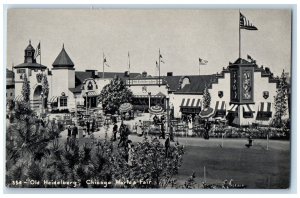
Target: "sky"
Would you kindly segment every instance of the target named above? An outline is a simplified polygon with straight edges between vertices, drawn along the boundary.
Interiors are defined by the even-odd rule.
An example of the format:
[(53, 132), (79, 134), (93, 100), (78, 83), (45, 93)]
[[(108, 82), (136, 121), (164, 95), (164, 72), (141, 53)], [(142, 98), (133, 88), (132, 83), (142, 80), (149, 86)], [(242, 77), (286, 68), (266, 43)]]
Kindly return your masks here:
[[(238, 58), (239, 50), (239, 10), (180, 9), (166, 10), (161, 9), (153, 10), (149, 9), (131, 10), (117, 9), (113, 10), (105, 9), (68, 9), (9, 9), (7, 19), (7, 68), (24, 62), (24, 51), (30, 41), (35, 48), (41, 41), (42, 64), (52, 69), (52, 64), (64, 45), (67, 52), (74, 63), (77, 71), (83, 71), (87, 69), (95, 69), (101, 72), (102, 68), (103, 52), (110, 67), (105, 67), (105, 71), (123, 72), (128, 70), (128, 51), (130, 54), (131, 72), (141, 72), (146, 71), (153, 76), (158, 74), (155, 63), (158, 59), (160, 49), (164, 62), (161, 66), (161, 75), (166, 75), (167, 72), (173, 72), (173, 75), (199, 75), (199, 58), (207, 60), (207, 65), (202, 65), (200, 69), (201, 74), (211, 74), (222, 71), (222, 67), (227, 67), (229, 62), (233, 62)], [(251, 23), (257, 27), (258, 31), (241, 30), (241, 56), (246, 59), (248, 54), (255, 59), (259, 66), (269, 67), (275, 75), (279, 75), (284, 70), (290, 73), (291, 61), (291, 10), (259, 10), (241, 10), (241, 12)]]

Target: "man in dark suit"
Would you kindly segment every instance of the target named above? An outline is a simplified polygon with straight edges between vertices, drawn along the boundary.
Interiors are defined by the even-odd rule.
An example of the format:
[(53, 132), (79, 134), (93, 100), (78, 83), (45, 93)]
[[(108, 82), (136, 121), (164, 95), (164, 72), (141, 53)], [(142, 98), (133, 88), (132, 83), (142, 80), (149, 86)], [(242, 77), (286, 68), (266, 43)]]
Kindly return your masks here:
[(72, 131), (72, 136), (75, 140), (78, 133), (78, 129), (76, 125), (75, 123)]
[(89, 136), (90, 134), (90, 123), (88, 119), (86, 122), (87, 132)]

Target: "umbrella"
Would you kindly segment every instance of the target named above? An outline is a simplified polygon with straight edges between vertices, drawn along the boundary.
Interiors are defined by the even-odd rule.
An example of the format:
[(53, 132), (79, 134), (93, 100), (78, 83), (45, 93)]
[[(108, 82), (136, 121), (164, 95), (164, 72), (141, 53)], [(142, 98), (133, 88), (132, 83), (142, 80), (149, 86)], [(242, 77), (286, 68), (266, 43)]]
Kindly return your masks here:
[(213, 108), (208, 107), (208, 108), (205, 109), (200, 112), (199, 115), (201, 118), (209, 118), (213, 116), (214, 114), (215, 113)]
[(120, 112), (126, 112), (130, 111), (133, 107), (132, 104), (128, 103), (124, 103), (120, 105), (122, 106), (119, 107)]
[(149, 112), (151, 114), (159, 115), (163, 114), (164, 111), (162, 107), (158, 105), (150, 107)]

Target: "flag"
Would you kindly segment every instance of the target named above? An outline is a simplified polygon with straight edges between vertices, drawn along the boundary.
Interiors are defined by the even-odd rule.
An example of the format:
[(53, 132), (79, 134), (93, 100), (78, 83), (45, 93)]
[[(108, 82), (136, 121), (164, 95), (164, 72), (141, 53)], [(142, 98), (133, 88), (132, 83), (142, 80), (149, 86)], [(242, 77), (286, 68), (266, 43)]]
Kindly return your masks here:
[(41, 56), (41, 52), (40, 41), (36, 49), (34, 56), (34, 58), (37, 58), (40, 54)]
[(160, 62), (165, 63), (163, 60), (163, 58), (161, 54), (159, 55), (160, 57)]
[(247, 59), (253, 61), (253, 58), (249, 55), (247, 55)]
[(208, 62), (209, 61), (199, 58), (199, 64), (202, 65), (206, 65)]
[(248, 21), (250, 20), (247, 20), (245, 16), (241, 13), (240, 14), (240, 29), (253, 30), (259, 30), (253, 25), (251, 25), (253, 24)]
[(104, 56), (103, 62), (105, 66), (110, 67), (107, 63), (106, 57)]

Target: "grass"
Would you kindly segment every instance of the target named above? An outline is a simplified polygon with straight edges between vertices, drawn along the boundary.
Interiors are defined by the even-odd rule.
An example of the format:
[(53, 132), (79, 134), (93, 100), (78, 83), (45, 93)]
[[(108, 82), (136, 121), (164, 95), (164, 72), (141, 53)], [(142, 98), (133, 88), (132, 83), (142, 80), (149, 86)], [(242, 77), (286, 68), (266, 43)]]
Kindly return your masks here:
[[(183, 163), (179, 171), (178, 179), (181, 181), (186, 180), (187, 177), (191, 175), (194, 170), (196, 173), (196, 182), (201, 185), (204, 176), (204, 165), (206, 169), (206, 181), (209, 183), (222, 183), (225, 179), (229, 180), (232, 179), (237, 183), (246, 185), (249, 188), (288, 188), (290, 179), (290, 159), (289, 142), (287, 141), (272, 141), (272, 147), (268, 150), (262, 147), (262, 143), (258, 143), (249, 149), (242, 145), (246, 144), (246, 140), (236, 139), (238, 140), (229, 140), (223, 144), (227, 146), (222, 148), (219, 146), (210, 146), (219, 144), (215, 143), (221, 140), (207, 140), (204, 145), (198, 146), (193, 144), (185, 146), (185, 153), (183, 159)], [(277, 142), (279, 146), (275, 147)]]

